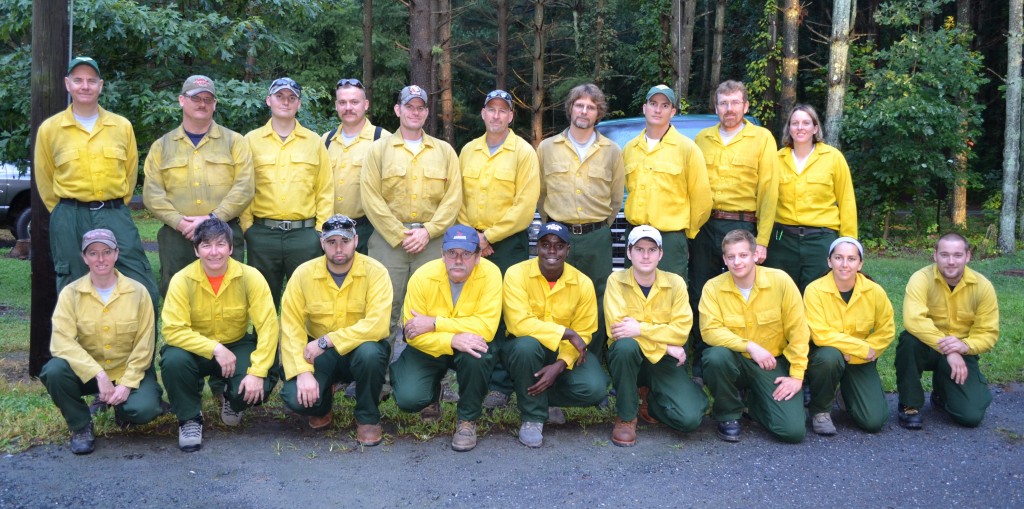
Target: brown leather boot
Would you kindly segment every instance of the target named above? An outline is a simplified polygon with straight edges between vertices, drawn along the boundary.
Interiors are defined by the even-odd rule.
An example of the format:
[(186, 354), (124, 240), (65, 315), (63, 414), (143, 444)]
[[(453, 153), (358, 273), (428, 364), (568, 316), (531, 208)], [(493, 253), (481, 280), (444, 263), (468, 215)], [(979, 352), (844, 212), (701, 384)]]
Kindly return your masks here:
[(623, 421), (617, 416), (611, 438), (613, 443), (617, 446), (624, 447), (633, 447), (636, 443), (636, 431), (637, 419), (635, 418), (629, 421)]
[(357, 424), (356, 433), (358, 443), (363, 446), (377, 446), (382, 440), (382, 426), (379, 424)]
[(648, 423), (653, 424), (658, 423), (657, 419), (653, 418), (649, 413), (648, 406), (648, 398), (650, 390), (648, 387), (639, 387), (638, 389), (640, 402), (639, 406), (638, 415), (639, 418)]
[(333, 419), (333, 412), (331, 411), (323, 416), (308, 416), (308, 424), (312, 429), (317, 430), (327, 427), (332, 423)]

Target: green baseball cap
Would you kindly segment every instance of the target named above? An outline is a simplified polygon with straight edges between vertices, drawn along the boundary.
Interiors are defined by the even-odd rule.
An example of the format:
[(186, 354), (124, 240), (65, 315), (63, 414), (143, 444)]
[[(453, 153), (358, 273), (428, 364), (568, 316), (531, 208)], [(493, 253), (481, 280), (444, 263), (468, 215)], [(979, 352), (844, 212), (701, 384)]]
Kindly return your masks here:
[(676, 107), (677, 103), (676, 97), (673, 89), (663, 84), (659, 84), (649, 89), (646, 95), (645, 101), (649, 101), (654, 95), (661, 94), (665, 96), (674, 107)]
[(100, 70), (98, 65), (96, 61), (90, 57), (83, 56), (79, 56), (71, 60), (68, 67), (67, 71), (67, 75), (70, 75), (74, 68), (80, 65), (87, 65), (91, 67), (95, 70), (98, 75), (100, 74)]

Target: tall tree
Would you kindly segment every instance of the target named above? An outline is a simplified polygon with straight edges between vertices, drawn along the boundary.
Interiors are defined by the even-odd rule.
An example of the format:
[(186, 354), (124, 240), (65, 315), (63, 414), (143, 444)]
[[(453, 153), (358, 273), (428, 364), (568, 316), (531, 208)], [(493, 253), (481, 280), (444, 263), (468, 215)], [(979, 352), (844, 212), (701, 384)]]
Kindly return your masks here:
[(498, 38), (496, 62), (496, 71), (495, 88), (504, 90), (508, 90), (507, 78), (508, 72), (509, 37), (508, 28), (508, 0), (497, 0), (497, 26)]
[(674, 58), (676, 77), (674, 89), (677, 93), (677, 97), (684, 100), (689, 96), (690, 79), (693, 57), (693, 42), (695, 19), (695, 12), (697, 0), (682, 0), (673, 2), (673, 32)]
[(777, 132), (781, 132), (787, 120), (786, 116), (796, 102), (797, 79), (799, 55), (798, 49), (799, 29), (802, 19), (802, 10), (799, 0), (785, 0), (783, 12), (783, 60), (781, 81), (780, 114), (778, 118), (778, 127)]
[(532, 144), (536, 148), (543, 139), (543, 119), (545, 95), (545, 90), (544, 86), (547, 31), (548, 29), (545, 23), (545, 5), (547, 0), (532, 0), (534, 7), (534, 14), (533, 21), (530, 27), (533, 37), (532, 69), (531, 90), (532, 99), (530, 107), (531, 117), (531, 128)]
[(455, 141), (454, 118), (454, 105), (452, 85), (452, 52), (451, 43), (452, 33), (451, 29), (452, 15), (451, 0), (438, 0), (436, 10), (438, 18), (438, 40), (441, 50), (440, 54), (438, 86), (441, 100), (441, 117), (443, 129), (443, 138), (450, 144), (454, 145)]
[[(951, 217), (953, 225), (959, 228), (967, 228), (967, 186), (970, 167), (969, 168), (970, 148), (971, 142), (965, 134), (963, 144), (955, 153), (953, 167), (954, 175), (951, 208)], [(971, 4), (969, 0), (957, 0), (956, 27), (966, 34), (966, 38), (973, 45), (974, 38), (971, 23)], [(972, 97), (961, 94), (959, 101), (961, 105), (962, 116), (966, 118), (966, 103), (975, 101)], [(965, 123), (964, 132), (968, 128)]]
[(364, 0), (362, 16), (362, 29), (363, 33), (362, 56), (362, 81), (364, 85), (364, 90), (368, 100), (373, 104), (373, 86), (374, 78), (372, 37), (373, 33), (373, 5), (372, 0)]
[[(711, 66), (709, 78), (710, 82), (709, 86), (712, 90), (720, 81), (722, 62), (723, 43), (725, 22), (726, 6), (726, 0), (717, 0), (716, 4), (715, 15), (713, 54), (711, 60)], [(711, 110), (714, 110), (715, 96), (709, 93)]]
[(1006, 85), (1006, 111), (1003, 159), (1003, 193), (998, 242), (1000, 251), (1005, 254), (1012, 254), (1016, 249), (1015, 225), (1018, 219), (1018, 211), (1017, 204), (1021, 199), (1019, 187), (1022, 145), (1021, 131), (1022, 127), (1022, 45), (1024, 45), (1024, 0), (1010, 0), (1009, 7), (1010, 15), (1007, 46), (1008, 50)]
[(856, 12), (856, 0), (833, 0), (833, 16), (829, 66), (828, 71), (828, 93), (824, 134), (827, 143), (840, 149), (840, 134), (842, 123), (842, 114), (848, 80), (847, 73), (851, 29), (853, 25)]
[(595, 10), (596, 17), (595, 26), (595, 33), (593, 53), (594, 64), (593, 75), (593, 83), (599, 87), (602, 85), (601, 81), (603, 72), (602, 65), (604, 33), (605, 0), (597, 0), (597, 6)]
[(431, 0), (409, 0), (409, 45), (410, 67), (410, 82), (419, 86), (431, 93), (435, 92), (433, 85), (432, 76), (433, 54), (432, 56), (433, 42)]

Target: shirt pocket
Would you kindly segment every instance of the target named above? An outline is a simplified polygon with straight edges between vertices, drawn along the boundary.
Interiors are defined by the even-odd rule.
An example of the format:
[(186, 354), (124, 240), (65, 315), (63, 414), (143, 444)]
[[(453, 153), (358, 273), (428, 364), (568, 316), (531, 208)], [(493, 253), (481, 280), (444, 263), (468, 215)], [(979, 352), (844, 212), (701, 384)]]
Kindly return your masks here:
[(409, 169), (404, 165), (391, 164), (383, 166), (382, 170), (381, 193), (385, 200), (389, 202), (394, 206), (403, 207), (407, 201), (406, 184), (406, 176)]
[(130, 321), (120, 321), (115, 323), (116, 338), (119, 340), (133, 341), (139, 330), (139, 324), (137, 320), (132, 320)]
[(261, 155), (253, 154), (254, 174), (254, 181), (257, 188), (268, 186), (274, 186), (276, 179), (276, 168), (277, 160), (276, 155)]
[(769, 336), (771, 340), (776, 340), (782, 337), (783, 327), (780, 311), (776, 309), (764, 311), (757, 312), (756, 317), (759, 333), (765, 336)]
[(423, 195), (434, 203), (440, 202), (445, 193), (448, 181), (447, 166), (442, 158), (437, 164), (430, 164), (423, 169), (424, 181)]
[(54, 160), (56, 167), (66, 172), (70, 172), (76, 170), (80, 164), (80, 152), (77, 148), (60, 152), (55, 155)]
[(736, 334), (743, 334), (746, 327), (746, 318), (742, 315), (728, 315), (724, 317), (723, 321), (726, 327)]
[(729, 176), (729, 181), (739, 189), (755, 188), (758, 181), (758, 167), (759, 161), (757, 158), (746, 156), (733, 156), (731, 163), (732, 170)]
[(205, 166), (208, 184), (213, 187), (230, 187), (234, 184), (235, 173), (234, 162), (229, 154), (221, 153), (212, 153), (205, 156)]
[(127, 158), (127, 153), (125, 149), (120, 147), (112, 147), (108, 146), (103, 148), (103, 156), (101, 160), (101, 169), (111, 177), (123, 177), (126, 170), (125, 166)]
[(334, 310), (332, 304), (322, 303), (309, 303), (309, 316), (308, 320), (316, 327), (330, 333), (334, 328)]
[(864, 339), (872, 333), (874, 329), (874, 320), (858, 320), (853, 325), (852, 335), (857, 338)]
[(291, 156), (290, 180), (292, 184), (296, 186), (296, 192), (312, 192), (316, 175), (319, 169), (319, 158), (310, 154), (302, 153), (296, 153)]
[(188, 172), (188, 160), (184, 157), (174, 157), (161, 162), (158, 169), (164, 183), (165, 191), (182, 191), (187, 188)]

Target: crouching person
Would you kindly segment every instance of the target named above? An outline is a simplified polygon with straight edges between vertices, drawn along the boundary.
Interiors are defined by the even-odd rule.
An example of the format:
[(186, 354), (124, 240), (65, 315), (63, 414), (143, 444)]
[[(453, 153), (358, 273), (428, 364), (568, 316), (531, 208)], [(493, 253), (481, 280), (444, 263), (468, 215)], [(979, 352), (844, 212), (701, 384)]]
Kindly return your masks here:
[[(161, 351), (161, 372), (171, 406), (179, 421), (179, 448), (187, 453), (201, 449), (203, 421), (201, 406), (202, 380), (209, 376), (226, 387), (221, 400), (221, 420), (227, 426), (238, 426), (244, 410), (265, 400), (273, 388), (267, 377), (278, 346), (279, 326), (268, 284), (258, 271), (231, 258), (233, 247), (233, 234), (230, 226), (218, 219), (208, 219), (194, 230), (193, 245), (198, 258), (172, 277), (162, 312), (162, 332), (166, 344)], [(246, 331), (251, 320), (259, 339)]]
[(375, 446), (382, 441), (381, 415), (378, 405), (390, 355), (388, 342), (392, 289), (388, 272), (380, 263), (356, 251), (360, 240), (356, 233), (356, 221), (342, 215), (335, 215), (322, 225), (321, 244), (325, 255), (302, 264), (293, 273), (283, 294), (281, 324), (282, 330), (281, 349), (286, 381), (281, 391), (281, 397), (289, 408), (301, 415), (306, 415), (311, 428), (320, 429), (330, 425), (333, 418), (333, 387), (336, 382), (356, 382), (356, 402), (355, 413), (357, 442), (364, 446)]
[(70, 445), (73, 454), (88, 454), (94, 450), (93, 425), (89, 409), (83, 398), (86, 394), (97, 394), (97, 400), (114, 408), (116, 422), (120, 425), (147, 423), (163, 413), (160, 400), (162, 392), (152, 368), (155, 339), (155, 324), (152, 300), (145, 286), (114, 269), (119, 253), (116, 237), (110, 230), (97, 229), (86, 232), (82, 240), (82, 259), (90, 272), (68, 285), (60, 293), (52, 319), (51, 353), (53, 358), (42, 367), (40, 378), (67, 423), (72, 434)]

